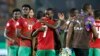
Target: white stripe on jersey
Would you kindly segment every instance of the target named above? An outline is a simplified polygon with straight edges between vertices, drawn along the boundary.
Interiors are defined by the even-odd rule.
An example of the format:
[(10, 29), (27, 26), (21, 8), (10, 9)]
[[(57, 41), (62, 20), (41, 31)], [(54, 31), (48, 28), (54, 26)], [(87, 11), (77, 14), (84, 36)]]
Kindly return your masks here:
[(96, 29), (98, 34), (99, 34), (98, 37), (100, 40), (100, 22), (95, 22)]

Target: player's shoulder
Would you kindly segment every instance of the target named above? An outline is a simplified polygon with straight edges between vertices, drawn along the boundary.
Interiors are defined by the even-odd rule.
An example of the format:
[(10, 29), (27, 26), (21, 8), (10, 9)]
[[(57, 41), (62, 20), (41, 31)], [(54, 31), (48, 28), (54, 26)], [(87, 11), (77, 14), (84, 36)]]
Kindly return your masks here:
[(95, 22), (100, 23), (100, 20), (96, 20)]
[(34, 24), (33, 24), (32, 28), (36, 28), (40, 27), (41, 24), (38, 19), (37, 22)]
[(37, 18), (33, 17), (34, 18), (31, 18), (29, 19), (35, 22), (37, 22)]
[(13, 21), (11, 17), (7, 22), (6, 25), (6, 26), (10, 26), (11, 25)]
[(86, 19), (88, 20), (95, 21), (93, 16), (88, 16)]
[(22, 17), (18, 19), (17, 22), (21, 22), (25, 21), (25, 18)]
[(14, 21), (11, 17), (7, 22), (8, 23), (10, 23)]
[(37, 22), (33, 25), (37, 25), (37, 27), (40, 23), (41, 24), (39, 20), (37, 20)]

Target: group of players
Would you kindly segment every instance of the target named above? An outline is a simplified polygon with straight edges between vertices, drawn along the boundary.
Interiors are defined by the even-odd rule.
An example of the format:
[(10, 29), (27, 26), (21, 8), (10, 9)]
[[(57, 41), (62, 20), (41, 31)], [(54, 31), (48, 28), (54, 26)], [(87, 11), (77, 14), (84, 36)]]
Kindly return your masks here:
[(75, 56), (99, 56), (100, 50), (100, 31), (100, 10), (93, 11), (92, 6), (89, 4), (85, 4), (83, 7), (82, 11), (80, 13), (76, 8), (72, 8), (69, 12), (69, 15), (66, 20), (65, 17), (64, 13), (60, 12), (58, 14), (58, 19), (54, 19), (54, 10), (51, 8), (46, 9), (45, 12), (39, 11), (35, 17), (35, 15), (34, 11), (29, 5), (25, 4), (23, 5), (22, 6), (22, 10), (18, 9), (18, 8), (13, 10), (12, 13), (12, 18), (8, 20), (8, 21), (5, 28), (4, 35), (6, 37), (7, 47), (7, 56), (65, 56), (70, 55), (68, 56), (73, 56), (72, 53), (75, 53)]

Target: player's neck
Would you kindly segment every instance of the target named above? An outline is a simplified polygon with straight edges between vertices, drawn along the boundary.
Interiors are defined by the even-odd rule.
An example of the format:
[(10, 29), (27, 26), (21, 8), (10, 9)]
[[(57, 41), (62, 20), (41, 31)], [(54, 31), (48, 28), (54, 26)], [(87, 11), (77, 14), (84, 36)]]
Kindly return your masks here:
[(53, 17), (50, 18), (53, 19)]
[(53, 19), (53, 17), (49, 17), (49, 19)]
[(19, 19), (15, 18), (12, 18), (12, 20), (17, 21)]
[(19, 19), (16, 19), (18, 18), (14, 19), (16, 21)]
[(96, 21), (100, 21), (99, 17), (98, 19), (97, 17)]
[(28, 18), (28, 15), (23, 15), (24, 18)]
[(29, 18), (34, 18), (34, 16), (30, 16)]

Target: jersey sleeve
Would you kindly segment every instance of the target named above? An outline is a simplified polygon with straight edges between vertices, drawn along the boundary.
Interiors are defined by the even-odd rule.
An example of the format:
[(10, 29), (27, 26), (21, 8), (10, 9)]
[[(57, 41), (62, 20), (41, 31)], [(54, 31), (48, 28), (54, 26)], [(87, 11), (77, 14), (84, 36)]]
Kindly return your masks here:
[(10, 22), (7, 22), (6, 27), (7, 30), (11, 30), (11, 26), (12, 27)]

